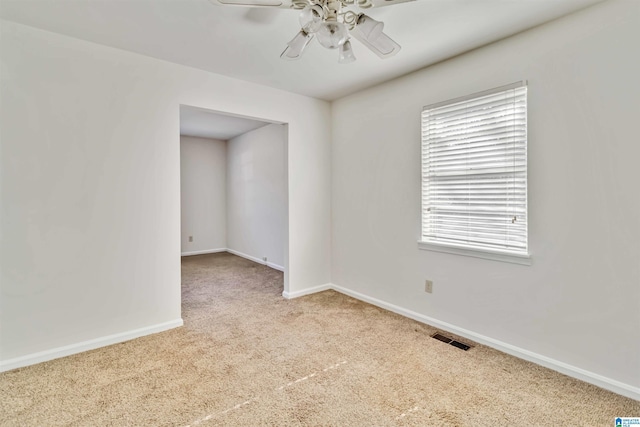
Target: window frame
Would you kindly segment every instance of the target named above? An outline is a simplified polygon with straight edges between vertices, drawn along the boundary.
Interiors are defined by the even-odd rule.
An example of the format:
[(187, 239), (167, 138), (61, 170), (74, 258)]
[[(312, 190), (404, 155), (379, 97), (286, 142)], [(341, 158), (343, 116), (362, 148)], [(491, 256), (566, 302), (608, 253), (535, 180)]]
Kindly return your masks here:
[[(424, 176), (424, 163), (423, 158), (425, 151), (425, 144), (424, 137), (421, 137), (421, 155), (420, 180), (421, 184), (420, 237), (417, 244), (419, 249), (480, 258), (531, 266), (531, 255), (529, 245), (529, 224), (528, 191), (529, 170), (528, 161), (528, 92), (526, 97), (524, 117), (525, 121), (525, 135), (524, 139), (525, 155), (525, 199), (524, 203), (526, 215), (526, 246), (524, 252), (516, 252), (497, 248), (475, 247), (462, 244), (458, 245), (452, 242), (441, 242), (430, 240), (424, 240), (425, 221), (424, 216), (426, 207), (424, 199), (426, 180)], [(506, 91), (518, 89), (523, 87), (528, 89), (527, 80), (522, 81), (445, 101), (432, 104), (422, 107), (420, 126), (422, 136), (424, 132), (422, 114), (426, 111), (480, 98)]]

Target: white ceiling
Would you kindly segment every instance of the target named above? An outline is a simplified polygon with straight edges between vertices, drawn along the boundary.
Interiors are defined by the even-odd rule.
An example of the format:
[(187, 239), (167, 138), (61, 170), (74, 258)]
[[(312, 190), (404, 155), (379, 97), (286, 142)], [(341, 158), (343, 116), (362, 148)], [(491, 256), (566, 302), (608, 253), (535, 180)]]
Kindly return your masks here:
[(284, 62), (279, 56), (286, 44), (299, 30), (298, 11), (279, 9), (260, 9), (215, 5), (207, 0), (0, 0), (0, 18), (12, 21), (236, 78), (322, 99), (331, 100), (410, 72), (519, 32), (601, 1), (597, 0), (420, 0), (367, 11), (368, 15), (385, 22), (385, 32), (402, 46), (400, 53), (390, 59), (381, 60), (354, 39), (353, 46), (358, 61), (350, 64), (337, 64), (337, 51), (324, 49), (314, 39), (301, 60)]
[(214, 112), (194, 107), (180, 106), (180, 134), (183, 135), (222, 140), (228, 140), (245, 133), (269, 124), (268, 122)]

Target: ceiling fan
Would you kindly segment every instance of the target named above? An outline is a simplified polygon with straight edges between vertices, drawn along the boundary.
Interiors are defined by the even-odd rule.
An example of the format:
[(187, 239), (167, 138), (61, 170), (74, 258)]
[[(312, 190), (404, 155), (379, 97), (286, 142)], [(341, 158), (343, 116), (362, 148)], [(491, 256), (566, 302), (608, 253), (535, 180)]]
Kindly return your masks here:
[(320, 44), (327, 49), (339, 49), (339, 63), (349, 63), (356, 60), (351, 46), (350, 37), (354, 37), (381, 58), (387, 58), (396, 55), (402, 47), (383, 32), (384, 23), (377, 21), (363, 13), (354, 12), (348, 8), (367, 9), (402, 3), (415, 0), (209, 0), (213, 3), (225, 5), (270, 8), (282, 8), (300, 10), (299, 18), (301, 29), (295, 37), (289, 42), (280, 57), (287, 60), (295, 60), (300, 58), (307, 45), (315, 36)]

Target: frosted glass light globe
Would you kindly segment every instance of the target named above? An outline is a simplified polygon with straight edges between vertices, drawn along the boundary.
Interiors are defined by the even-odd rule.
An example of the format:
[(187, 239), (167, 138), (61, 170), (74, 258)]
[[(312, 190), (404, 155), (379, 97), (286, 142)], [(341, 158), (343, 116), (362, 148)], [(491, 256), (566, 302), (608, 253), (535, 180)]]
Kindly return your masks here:
[(355, 56), (352, 49), (351, 44), (349, 40), (347, 40), (340, 46), (339, 53), (339, 63), (343, 64), (350, 63), (356, 60)]
[(323, 23), (317, 33), (318, 40), (323, 47), (330, 49), (336, 49), (346, 41), (349, 35), (347, 27), (342, 23), (334, 21), (328, 21)]
[(302, 28), (306, 33), (314, 33), (318, 31), (322, 25), (324, 17), (324, 12), (321, 6), (316, 5), (314, 6), (306, 6), (301, 12), (299, 17), (299, 21)]

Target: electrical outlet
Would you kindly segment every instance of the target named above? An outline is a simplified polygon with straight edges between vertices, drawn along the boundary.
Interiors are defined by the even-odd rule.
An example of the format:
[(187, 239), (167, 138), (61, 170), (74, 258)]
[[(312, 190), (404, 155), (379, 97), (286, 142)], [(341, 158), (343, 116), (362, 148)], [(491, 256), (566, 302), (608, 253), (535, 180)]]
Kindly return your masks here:
[(189, 236), (188, 239), (189, 242), (193, 242), (193, 236)]
[(267, 257), (264, 257), (262, 258), (265, 263), (267, 262)]
[(428, 293), (432, 293), (433, 291), (433, 282), (430, 280), (425, 280), (425, 292)]

